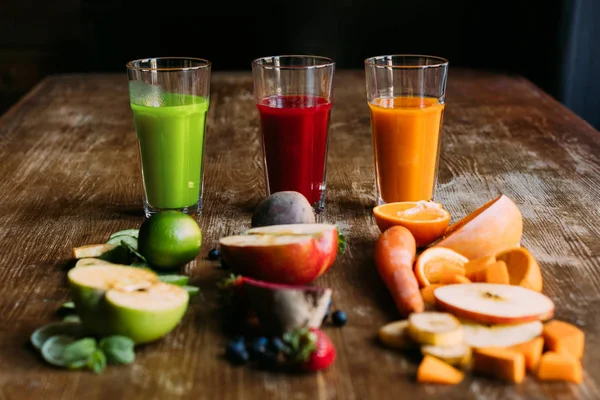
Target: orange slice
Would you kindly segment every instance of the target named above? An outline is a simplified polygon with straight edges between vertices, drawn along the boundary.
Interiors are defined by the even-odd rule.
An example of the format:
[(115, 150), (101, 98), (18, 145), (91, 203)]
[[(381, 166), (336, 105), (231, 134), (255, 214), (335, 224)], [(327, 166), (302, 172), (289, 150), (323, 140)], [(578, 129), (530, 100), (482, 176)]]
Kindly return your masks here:
[(426, 286), (441, 283), (442, 276), (445, 274), (465, 275), (465, 270), (464, 266), (468, 261), (468, 259), (454, 250), (436, 246), (427, 249), (420, 254), (416, 260), (414, 270), (416, 278), (421, 286)]
[(495, 258), (499, 261), (503, 261), (507, 267), (509, 278), (509, 284), (514, 285), (521, 286), (538, 292), (542, 292), (543, 282), (540, 267), (533, 255), (525, 248), (520, 247), (508, 249), (496, 254)]
[(522, 237), (523, 223), (520, 211), (513, 201), (505, 195), (501, 195), (485, 204), (448, 228), (443, 237), (436, 245), (454, 250), (471, 260), (496, 253), (511, 248), (519, 246)]
[(415, 238), (417, 247), (422, 247), (432, 243), (441, 237), (448, 227), (450, 220), (450, 213), (439, 203), (428, 201), (419, 201), (417, 202), (397, 202), (376, 206), (373, 210), (375, 220), (381, 232), (383, 232), (392, 226), (399, 225), (403, 226), (409, 230)]

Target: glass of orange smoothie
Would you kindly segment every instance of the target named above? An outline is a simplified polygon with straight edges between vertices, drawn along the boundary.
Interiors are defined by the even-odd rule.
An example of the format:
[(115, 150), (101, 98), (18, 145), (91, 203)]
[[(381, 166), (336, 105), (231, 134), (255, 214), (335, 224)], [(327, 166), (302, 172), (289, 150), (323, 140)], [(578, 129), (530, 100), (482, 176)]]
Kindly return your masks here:
[(427, 201), (433, 199), (435, 189), (440, 151), (442, 125), (448, 67), (448, 60), (439, 57), (419, 55), (386, 55), (367, 58), (365, 62), (367, 101), (370, 108), (378, 200), (378, 204), (403, 201)]

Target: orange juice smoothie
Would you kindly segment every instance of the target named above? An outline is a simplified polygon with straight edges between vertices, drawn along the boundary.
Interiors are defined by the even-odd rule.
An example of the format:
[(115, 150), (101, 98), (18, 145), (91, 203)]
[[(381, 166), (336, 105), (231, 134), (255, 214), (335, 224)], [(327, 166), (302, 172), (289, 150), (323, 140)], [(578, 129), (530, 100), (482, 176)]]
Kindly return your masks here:
[(401, 96), (392, 98), (376, 98), (370, 104), (376, 174), (381, 200), (385, 202), (432, 200), (436, 178), (440, 140), (440, 135), (444, 106), (437, 98), (409, 96)]

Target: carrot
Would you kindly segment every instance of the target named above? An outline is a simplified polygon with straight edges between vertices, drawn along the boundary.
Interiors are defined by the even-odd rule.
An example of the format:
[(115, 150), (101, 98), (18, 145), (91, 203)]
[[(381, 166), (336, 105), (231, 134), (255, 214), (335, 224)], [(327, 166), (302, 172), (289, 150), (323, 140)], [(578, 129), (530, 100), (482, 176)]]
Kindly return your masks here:
[(424, 311), (424, 302), (420, 292), (417, 280), (412, 269), (416, 254), (416, 245), (415, 240), (412, 234), (407, 228), (398, 225), (390, 228), (380, 235), (376, 243), (375, 256), (375, 262), (380, 276), (388, 289), (394, 300), (397, 308), (401, 315), (405, 317), (414, 312), (420, 312)]
[(432, 356), (426, 355), (420, 364), (417, 370), (417, 382), (420, 383), (456, 384), (460, 383), (464, 377), (463, 373), (449, 364)]

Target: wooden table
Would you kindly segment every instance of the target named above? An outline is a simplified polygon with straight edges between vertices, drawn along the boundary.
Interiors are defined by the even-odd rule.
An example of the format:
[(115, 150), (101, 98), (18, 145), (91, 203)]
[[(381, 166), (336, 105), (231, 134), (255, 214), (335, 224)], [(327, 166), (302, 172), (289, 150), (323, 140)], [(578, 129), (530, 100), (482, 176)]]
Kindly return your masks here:
[(28, 344), (28, 336), (39, 326), (58, 319), (56, 311), (68, 297), (65, 268), (74, 246), (105, 241), (111, 232), (141, 225), (141, 184), (136, 142), (124, 74), (56, 76), (47, 78), (0, 119), (0, 283), (0, 400), (25, 399), (332, 399), (350, 400), (399, 398), (412, 399), (598, 399), (600, 379), (600, 288), (600, 133), (523, 78), (451, 69), (449, 81), (437, 200), (445, 204), (455, 221), (502, 192), (514, 200), (524, 216), (524, 243), (542, 264), (546, 293), (556, 301), (556, 317), (576, 324), (586, 330), (585, 378), (583, 384), (539, 383), (531, 377), (517, 387), (483, 378), (469, 378), (456, 387), (423, 386), (414, 383), (416, 364), (401, 354), (380, 347), (374, 337), (380, 325), (399, 318), (391, 300), (373, 265), (373, 247), (379, 233), (372, 216), (375, 194), (369, 115), (366, 104), (363, 71), (338, 71), (335, 80), (335, 103), (332, 115), (326, 210), (321, 220), (340, 225), (348, 237), (348, 250), (316, 284), (333, 287), (335, 305), (349, 314), (349, 323), (343, 328), (326, 327), (338, 350), (338, 361), (325, 373), (302, 375), (270, 373), (246, 367), (233, 367), (221, 358), (225, 343), (219, 327), (215, 283), (227, 273), (205, 257), (221, 236), (237, 233), (249, 226), (251, 210), (264, 195), (257, 120), (250, 73), (214, 73), (206, 143), (204, 211), (199, 219), (204, 239), (200, 257), (184, 269), (204, 294), (194, 299), (181, 325), (164, 339), (138, 350), (135, 365), (108, 368), (103, 375), (54, 369), (44, 363)]

